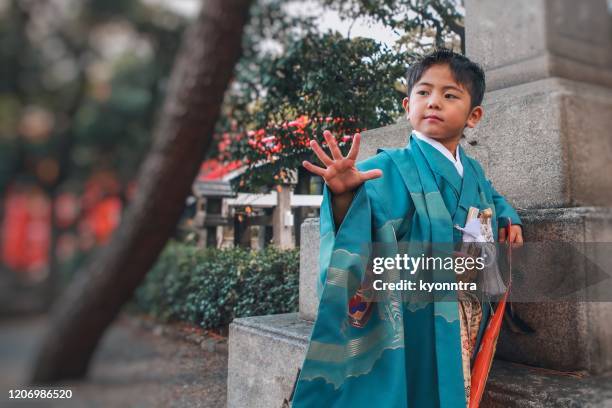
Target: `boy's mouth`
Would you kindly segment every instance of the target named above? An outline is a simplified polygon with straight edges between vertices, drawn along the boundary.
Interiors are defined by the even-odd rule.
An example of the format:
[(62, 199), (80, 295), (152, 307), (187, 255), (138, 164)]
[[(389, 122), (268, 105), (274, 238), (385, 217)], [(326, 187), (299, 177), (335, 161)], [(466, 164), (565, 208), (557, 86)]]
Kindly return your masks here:
[(443, 121), (439, 116), (433, 115), (428, 115), (424, 116), (425, 121), (426, 120), (435, 121)]

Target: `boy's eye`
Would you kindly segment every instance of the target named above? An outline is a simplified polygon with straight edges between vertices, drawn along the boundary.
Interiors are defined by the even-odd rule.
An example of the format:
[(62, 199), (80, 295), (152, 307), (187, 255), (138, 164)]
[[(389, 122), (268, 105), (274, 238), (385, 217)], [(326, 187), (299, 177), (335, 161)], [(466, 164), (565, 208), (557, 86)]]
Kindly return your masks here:
[(452, 94), (446, 94), (445, 97), (449, 99), (455, 98), (459, 98), (458, 97)]
[(428, 92), (424, 90), (421, 90), (417, 91), (418, 96), (419, 95), (425, 96), (429, 93)]

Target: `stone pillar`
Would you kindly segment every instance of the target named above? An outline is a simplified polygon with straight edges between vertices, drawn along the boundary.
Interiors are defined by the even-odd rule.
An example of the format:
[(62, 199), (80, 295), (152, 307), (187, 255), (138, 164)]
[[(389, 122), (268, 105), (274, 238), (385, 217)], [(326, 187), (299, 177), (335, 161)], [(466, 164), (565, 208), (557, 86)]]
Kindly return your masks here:
[(286, 249), (294, 247), (293, 230), (293, 215), (291, 211), (291, 194), (292, 190), (291, 185), (284, 184), (280, 186), (277, 191), (277, 204), (274, 210), (272, 218), (273, 220), (273, 243), (280, 248)]
[(516, 0), (511, 3), (504, 3), (499, 0), (467, 0), (465, 21), (466, 39), (466, 54), (483, 65), (487, 73), (487, 86), (490, 91), (552, 77), (564, 78), (600, 86), (612, 87), (612, 42), (611, 19), (606, 0), (577, 1), (573, 0)]
[[(219, 248), (229, 248), (234, 246), (234, 227), (233, 222), (228, 221), (225, 225), (220, 228), (221, 234), (220, 232)], [(233, 216), (233, 211), (231, 207), (230, 207), (226, 198), (222, 198), (222, 208), (221, 215), (226, 219), (231, 220)]]
[[(483, 104), (486, 116), (478, 127), (467, 134), (466, 151), (480, 161), (496, 188), (518, 208), (525, 223), (525, 236), (528, 241), (558, 241), (593, 242), (612, 241), (611, 205), (612, 201), (612, 55), (612, 22), (605, 0), (578, 1), (566, 0), (519, 0), (510, 4), (501, 0), (466, 0), (466, 49), (468, 57), (482, 64), (486, 71), (488, 91)], [(502, 331), (497, 354), (507, 360), (560, 370), (585, 370), (598, 373), (612, 368), (612, 303), (586, 302), (516, 304), (515, 308), (536, 331), (534, 335), (520, 335)], [(568, 271), (554, 259), (545, 259), (540, 274), (575, 274), (581, 271)]]
[(470, 151), (484, 166), (493, 182), (520, 208), (532, 208), (583, 206), (609, 206), (612, 201), (612, 132), (612, 50), (612, 24), (605, 0), (576, 1), (566, 0), (520, 0), (509, 5), (501, 0), (467, 0), (466, 5), (466, 50), (469, 57), (483, 64), (486, 72), (488, 91), (484, 100), (485, 116), (475, 130), (467, 134), (468, 142), (477, 143)]
[(198, 241), (197, 245), (202, 248), (206, 246), (207, 238), (207, 232), (204, 224), (206, 217), (206, 209), (207, 201), (206, 197), (198, 197), (196, 205), (196, 213), (194, 217), (194, 227), (196, 231), (198, 237)]

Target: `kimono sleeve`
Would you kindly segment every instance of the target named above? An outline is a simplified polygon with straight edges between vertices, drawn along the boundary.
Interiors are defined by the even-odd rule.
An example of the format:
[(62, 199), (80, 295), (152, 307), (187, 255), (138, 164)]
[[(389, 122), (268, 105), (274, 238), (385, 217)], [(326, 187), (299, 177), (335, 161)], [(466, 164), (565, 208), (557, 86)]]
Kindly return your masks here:
[(516, 211), (498, 191), (493, 187), (492, 183), (485, 175), (482, 166), (475, 160), (470, 158), (469, 162), (473, 164), (475, 169), (481, 178), (485, 180), (490, 190), (496, 213), (498, 227), (502, 228), (507, 226), (507, 219), (510, 218), (513, 224), (522, 226), (522, 222)]
[(522, 228), (522, 222), (516, 211), (507, 201), (493, 186), (490, 180), (486, 180), (488, 181), (490, 187), (495, 208), (499, 227), (507, 227), (507, 218), (509, 217), (511, 220), (513, 225), (521, 225)]
[(362, 279), (371, 253), (372, 231), (372, 218), (371, 207), (365, 183), (364, 182), (355, 192), (346, 214), (341, 224), (336, 227), (334, 220), (331, 200), (332, 194), (324, 183), (323, 198), (320, 214), (320, 248), (319, 257), (320, 273), (317, 285), (317, 293), (320, 300), (325, 285), (329, 283), (344, 286), (349, 289), (349, 293), (358, 286)]

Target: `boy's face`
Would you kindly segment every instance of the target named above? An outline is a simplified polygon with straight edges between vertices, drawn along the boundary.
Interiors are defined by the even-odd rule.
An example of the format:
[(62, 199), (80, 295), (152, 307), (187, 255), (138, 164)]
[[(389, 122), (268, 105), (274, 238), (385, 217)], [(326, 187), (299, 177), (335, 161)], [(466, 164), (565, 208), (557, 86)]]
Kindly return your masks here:
[(478, 123), (483, 113), (482, 107), (478, 106), (471, 109), (471, 97), (467, 88), (456, 82), (448, 64), (438, 64), (430, 67), (425, 71), (419, 81), (414, 85), (408, 98), (404, 98), (402, 104), (407, 113), (408, 119), (415, 130), (440, 141), (460, 138), (466, 126), (472, 128)]

